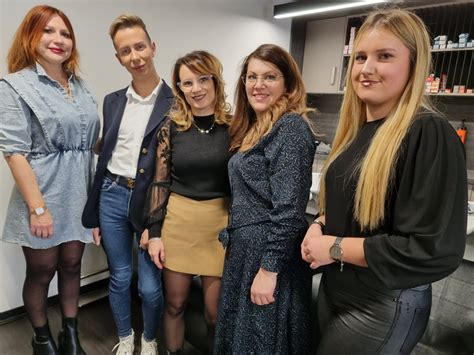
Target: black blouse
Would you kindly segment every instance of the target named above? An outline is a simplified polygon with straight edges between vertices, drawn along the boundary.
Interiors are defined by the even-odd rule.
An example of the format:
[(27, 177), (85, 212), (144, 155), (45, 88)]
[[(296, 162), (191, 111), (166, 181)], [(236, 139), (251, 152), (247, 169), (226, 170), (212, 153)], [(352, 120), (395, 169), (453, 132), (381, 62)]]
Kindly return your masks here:
[(355, 192), (359, 175), (358, 166), (366, 153), (372, 138), (384, 120), (368, 122), (363, 125), (354, 141), (330, 166), (326, 175), (326, 222), (327, 234), (339, 236), (365, 237), (364, 250), (369, 269), (390, 289), (402, 289), (430, 283), (438, 280), (452, 273), (462, 261), (466, 240), (467, 208), (467, 175), (464, 149), (457, 135), (446, 119), (438, 116), (424, 114), (417, 118), (412, 125), (400, 148), (393, 184), (389, 189), (384, 221), (377, 231), (363, 231), (353, 217)]
[[(174, 123), (169, 118), (157, 133), (157, 144), (156, 169), (154, 178), (148, 190), (144, 211), (145, 215), (145, 225), (149, 230), (150, 238), (161, 237), (161, 230), (166, 213), (168, 199), (171, 192), (196, 200), (207, 200), (222, 197), (229, 196), (230, 192), (227, 165), (230, 155), (229, 151), (230, 139), (227, 126), (214, 123), (214, 115), (209, 116), (195, 117), (195, 124), (185, 131), (179, 131)], [(208, 133), (200, 132), (196, 126), (207, 131)]]
[[(171, 191), (194, 200), (207, 200), (222, 197), (229, 196), (230, 190), (228, 178), (227, 165), (230, 155), (229, 151), (230, 139), (227, 126), (215, 123), (214, 115), (194, 117), (195, 124), (185, 131), (180, 131), (174, 123), (171, 124)], [(206, 130), (210, 129), (208, 134), (200, 132), (197, 128)]]

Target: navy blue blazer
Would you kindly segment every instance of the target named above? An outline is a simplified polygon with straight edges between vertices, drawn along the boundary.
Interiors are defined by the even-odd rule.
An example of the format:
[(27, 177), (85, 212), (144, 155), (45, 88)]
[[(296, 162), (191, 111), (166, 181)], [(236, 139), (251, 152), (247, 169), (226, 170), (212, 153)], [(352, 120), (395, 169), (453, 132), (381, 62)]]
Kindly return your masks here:
[[(161, 126), (173, 102), (174, 97), (172, 91), (164, 81), (157, 97), (155, 105), (146, 128), (145, 134), (142, 143), (138, 163), (134, 189), (132, 195), (129, 209), (130, 213), (129, 217), (135, 229), (139, 231), (144, 231), (144, 220), (143, 211), (147, 190), (155, 174), (155, 166), (157, 142), (156, 132)], [(105, 97), (103, 107), (103, 123), (101, 149), (96, 169), (96, 173), (94, 179), (82, 216), (82, 224), (87, 228), (100, 227), (99, 220), (99, 198), (101, 185), (110, 159), (116, 144), (120, 125), (123, 115), (127, 100), (126, 94), (127, 88), (109, 94)]]

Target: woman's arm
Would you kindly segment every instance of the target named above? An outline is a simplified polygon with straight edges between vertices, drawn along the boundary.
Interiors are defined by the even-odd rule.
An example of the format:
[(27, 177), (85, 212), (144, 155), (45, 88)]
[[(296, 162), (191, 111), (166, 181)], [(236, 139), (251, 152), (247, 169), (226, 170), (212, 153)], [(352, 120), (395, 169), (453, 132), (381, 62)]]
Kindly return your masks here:
[(164, 245), (159, 237), (161, 236), (161, 230), (166, 213), (166, 209), (170, 192), (171, 166), (171, 144), (170, 139), (171, 121), (168, 119), (157, 133), (157, 141), (156, 162), (155, 175), (147, 193), (146, 202), (144, 211), (145, 215), (145, 224), (146, 228), (142, 234), (140, 244), (141, 248), (147, 248), (151, 258), (160, 269), (163, 268), (165, 257)]
[(36, 177), (30, 165), (24, 156), (19, 154), (16, 154), (5, 157), (14, 178), (15, 182), (27, 205), (30, 212), (34, 211), (36, 208), (41, 207), (45, 208), (45, 213), (39, 216), (33, 213), (30, 215), (30, 228), (32, 234), (38, 237), (47, 238), (53, 236), (53, 228), (52, 217), (49, 212), (45, 203), (37, 182)]
[(267, 244), (266, 249), (262, 257), (261, 266), (255, 278), (251, 288), (251, 298), (254, 303), (262, 305), (274, 302), (273, 294), (276, 286), (278, 273), (286, 267), (290, 258), (294, 257), (295, 250), (298, 246), (301, 235), (301, 229), (306, 226), (305, 211), (309, 196), (309, 191), (311, 183), (311, 171), (315, 149), (314, 138), (305, 121), (297, 115), (282, 117), (281, 125), (272, 138), (272, 142), (267, 146), (265, 154), (269, 162), (269, 177), (272, 196), (272, 210), (270, 216), (271, 227), (267, 234)]
[[(342, 241), (343, 261), (360, 266), (368, 266), (386, 286), (392, 289), (402, 289), (430, 283), (439, 280), (455, 270), (461, 261), (464, 250), (466, 234), (467, 202), (466, 194), (467, 188), (465, 159), (461, 143), (449, 123), (445, 119), (427, 117), (415, 121), (407, 137), (403, 150), (402, 163), (398, 165), (396, 190), (391, 211), (383, 231), (365, 238), (354, 238), (354, 236), (345, 236)], [(335, 236), (323, 236), (319, 225), (312, 225), (308, 231), (302, 246), (302, 257), (314, 267), (328, 264), (333, 262), (329, 254), (329, 249), (335, 241)]]
[[(323, 235), (320, 224), (312, 223), (307, 232), (301, 246), (302, 259), (309, 263), (311, 268), (314, 269), (332, 263), (336, 261), (330, 257), (330, 249), (334, 244), (336, 237), (329, 235)], [(368, 266), (365, 258), (364, 247), (364, 238), (344, 237), (340, 245), (342, 252), (342, 262), (356, 265), (364, 267)], [(317, 219), (323, 223), (324, 216)]]
[[(25, 157), (31, 152), (32, 141), (31, 134), (31, 123), (32, 117), (31, 112), (28, 106), (8, 83), (0, 80), (0, 91), (2, 94), (0, 98), (0, 150), (3, 154), (11, 171), (20, 192), (30, 212), (39, 207), (46, 207), (44, 200), (39, 188), (34, 171)], [(52, 218), (47, 208), (45, 213), (40, 216), (30, 215), (30, 223), (31, 233), (36, 236), (46, 238), (52, 236), (53, 232)]]

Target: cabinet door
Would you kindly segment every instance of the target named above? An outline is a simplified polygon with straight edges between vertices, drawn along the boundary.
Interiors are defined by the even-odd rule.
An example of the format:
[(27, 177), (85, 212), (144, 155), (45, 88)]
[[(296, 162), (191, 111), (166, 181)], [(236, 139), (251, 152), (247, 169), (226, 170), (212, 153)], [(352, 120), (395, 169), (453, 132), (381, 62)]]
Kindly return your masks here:
[(337, 93), (339, 89), (340, 71), (342, 58), (346, 17), (335, 18), (313, 21), (307, 23), (306, 41), (305, 46), (302, 75), (306, 86), (307, 92), (312, 93)]

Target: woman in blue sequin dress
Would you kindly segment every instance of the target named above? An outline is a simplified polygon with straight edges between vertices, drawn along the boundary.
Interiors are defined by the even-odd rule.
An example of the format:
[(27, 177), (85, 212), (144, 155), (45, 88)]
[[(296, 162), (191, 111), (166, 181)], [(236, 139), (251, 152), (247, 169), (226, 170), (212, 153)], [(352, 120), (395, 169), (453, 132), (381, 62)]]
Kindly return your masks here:
[(310, 329), (311, 271), (300, 258), (299, 247), (307, 227), (305, 211), (309, 196), (312, 166), (315, 150), (314, 138), (306, 118), (306, 96), (303, 83), (295, 62), (288, 52), (277, 46), (268, 44), (260, 46), (246, 58), (242, 68), (241, 79), (237, 86), (235, 114), (230, 127), (232, 157), (228, 166), (231, 189), (231, 210), (229, 227), (220, 234), (220, 239), (227, 248), (218, 314), (215, 348), (215, 354), (243, 353), (292, 354), (307, 354), (310, 349)]

